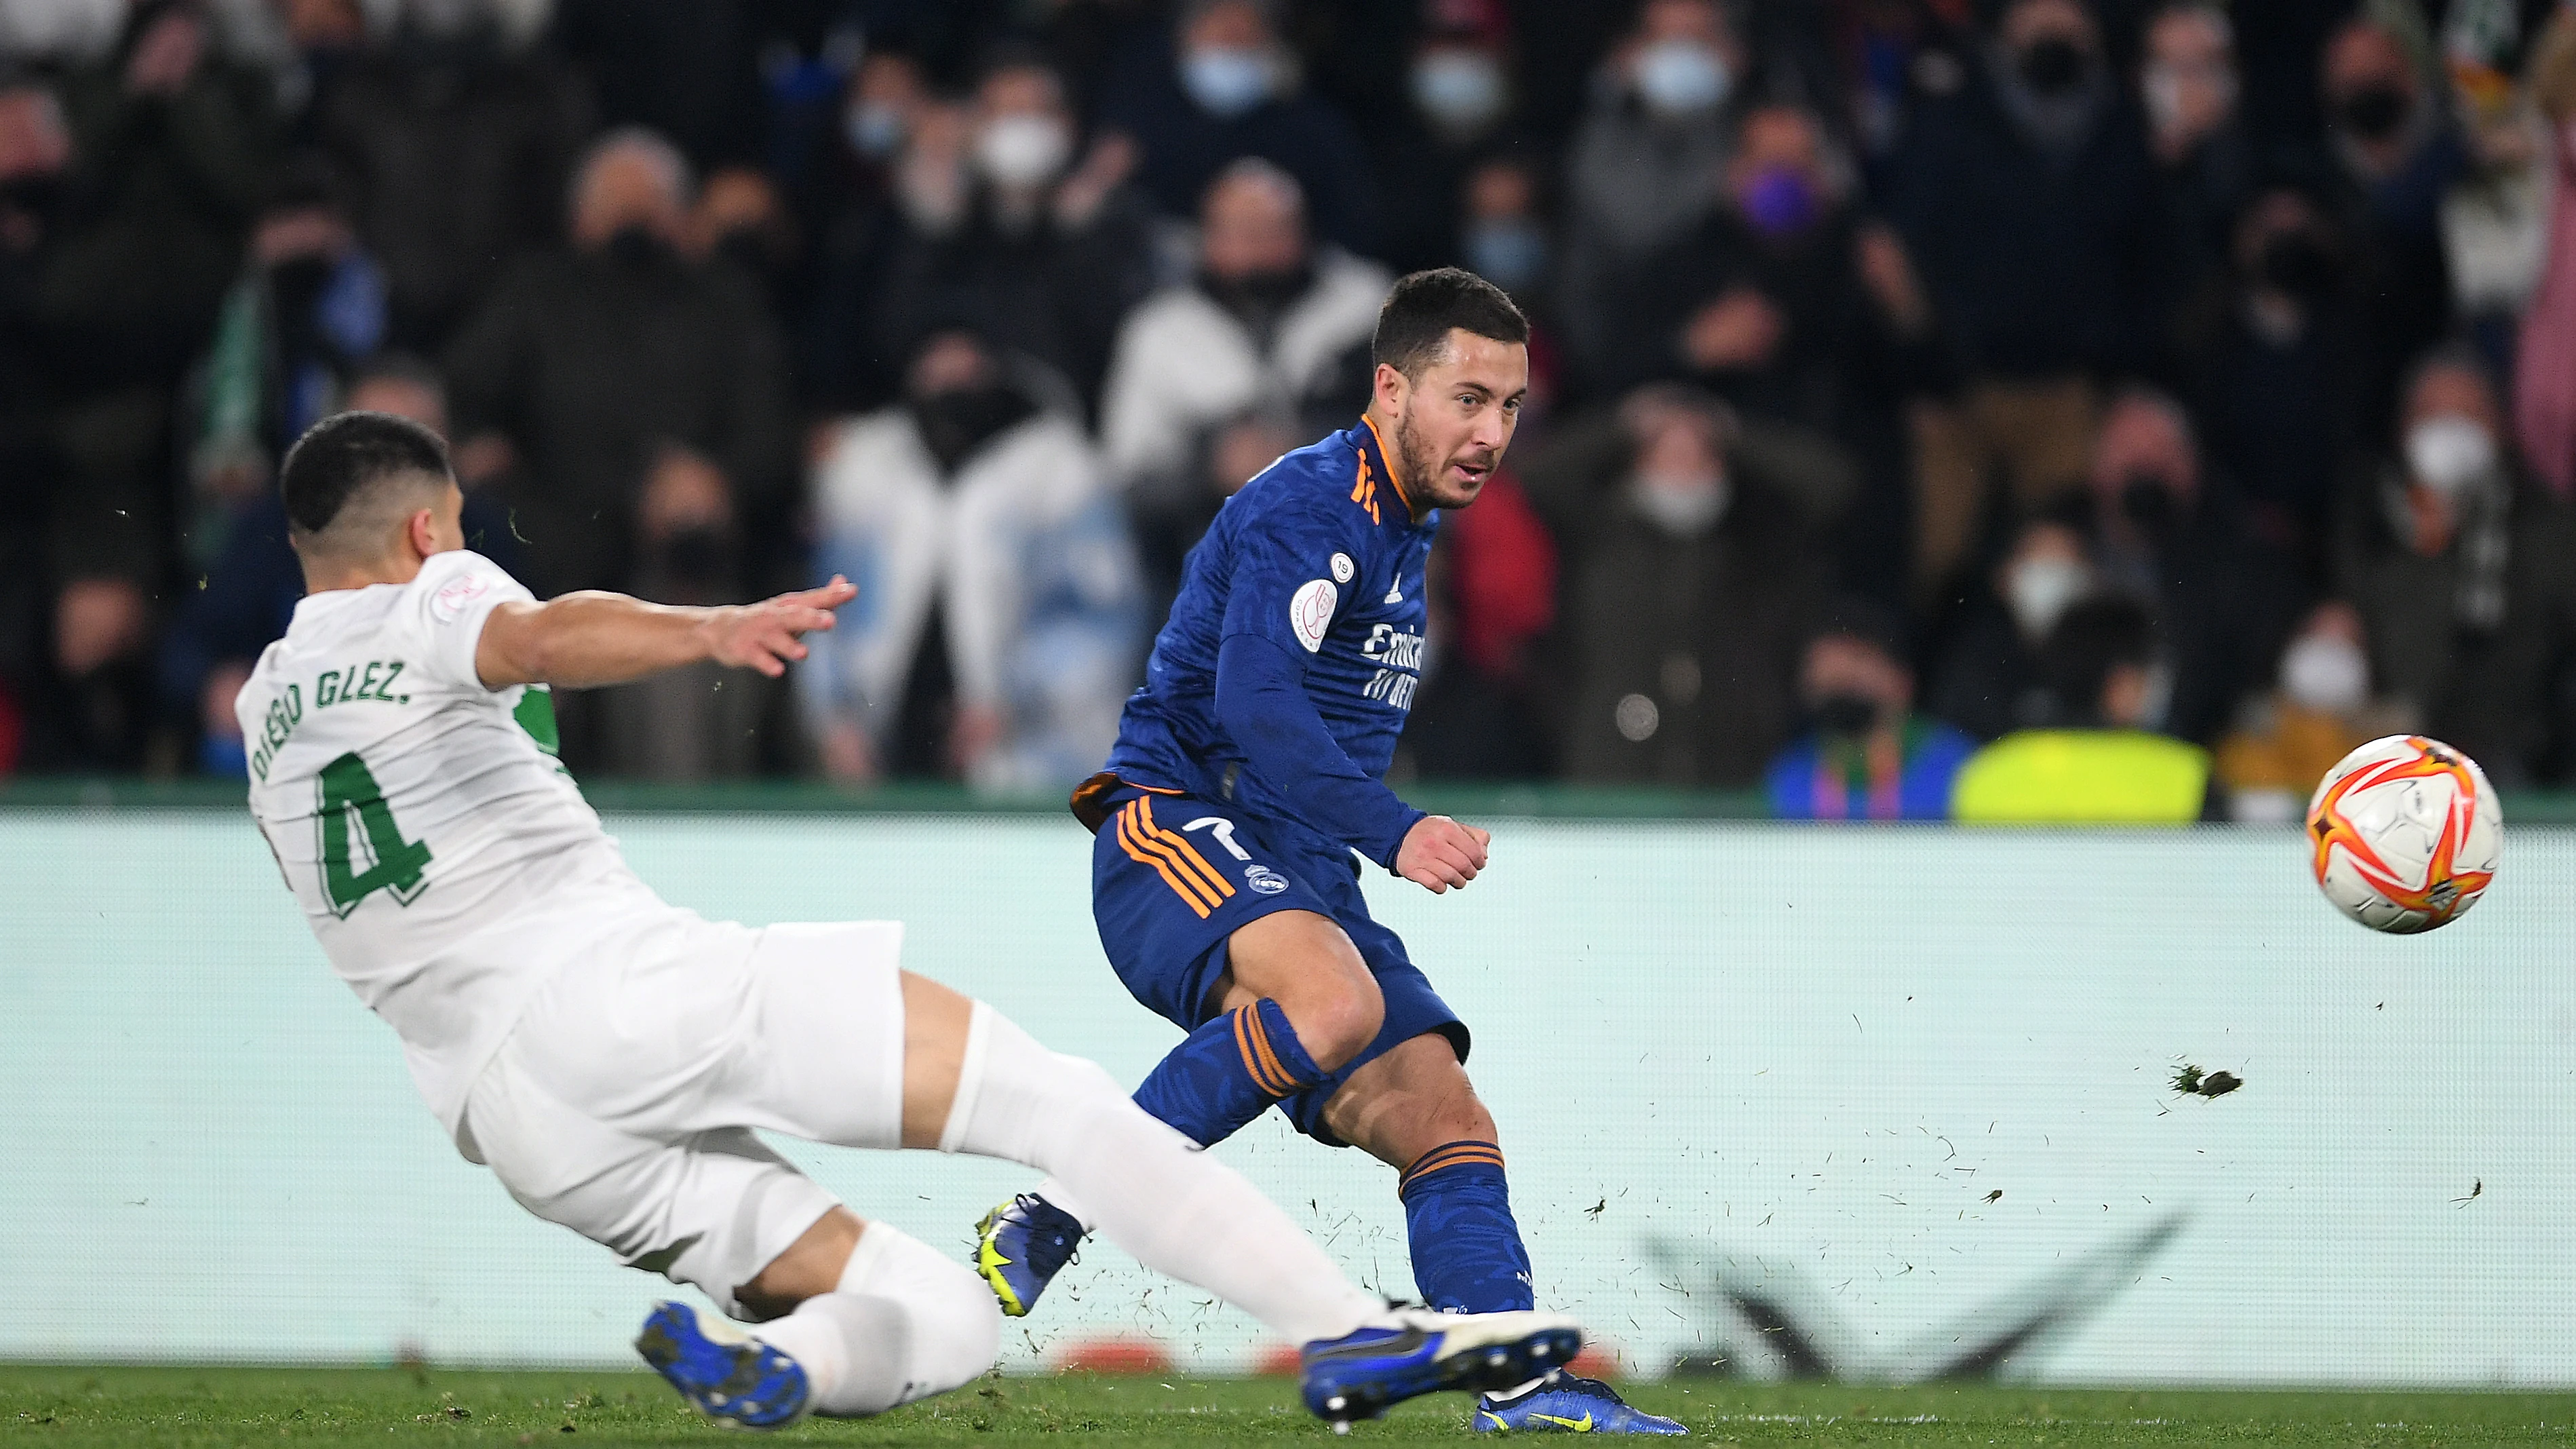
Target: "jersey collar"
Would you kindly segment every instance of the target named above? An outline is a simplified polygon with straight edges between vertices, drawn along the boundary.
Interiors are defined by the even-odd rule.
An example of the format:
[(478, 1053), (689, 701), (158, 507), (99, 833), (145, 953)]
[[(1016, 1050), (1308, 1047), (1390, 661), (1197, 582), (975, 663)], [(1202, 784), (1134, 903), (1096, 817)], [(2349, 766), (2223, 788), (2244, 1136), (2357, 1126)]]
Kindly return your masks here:
[[(1412, 503), (1388, 461), (1383, 439), (1373, 418), (1364, 412), (1359, 427), (1352, 430), (1360, 457), (1360, 473), (1354, 489), (1354, 500), (1368, 504), (1377, 484), (1382, 479), (1393, 497), (1390, 501), (1400, 512), (1400, 522), (1407, 526), (1422, 526), (1415, 523)], [(1371, 505), (1372, 514), (1378, 511), (1376, 505)], [(1421, 521), (1426, 524), (1431, 520), (1427, 517)]]

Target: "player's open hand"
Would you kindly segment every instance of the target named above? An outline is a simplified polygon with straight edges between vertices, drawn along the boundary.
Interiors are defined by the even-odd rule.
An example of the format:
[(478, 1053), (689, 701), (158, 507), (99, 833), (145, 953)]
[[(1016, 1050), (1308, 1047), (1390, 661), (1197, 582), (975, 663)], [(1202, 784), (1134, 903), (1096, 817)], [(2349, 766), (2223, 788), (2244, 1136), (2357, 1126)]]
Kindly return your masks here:
[(834, 610), (856, 597), (856, 587), (837, 574), (827, 585), (815, 589), (786, 594), (759, 603), (712, 609), (700, 627), (707, 635), (709, 657), (728, 667), (748, 667), (774, 679), (783, 675), (788, 663), (806, 658), (809, 651), (800, 639), (805, 633), (834, 628)]
[(1400, 847), (1396, 862), (1396, 873), (1438, 894), (1453, 888), (1461, 888), (1474, 879), (1486, 863), (1490, 832), (1461, 824), (1448, 817), (1435, 815), (1423, 818), (1411, 828)]

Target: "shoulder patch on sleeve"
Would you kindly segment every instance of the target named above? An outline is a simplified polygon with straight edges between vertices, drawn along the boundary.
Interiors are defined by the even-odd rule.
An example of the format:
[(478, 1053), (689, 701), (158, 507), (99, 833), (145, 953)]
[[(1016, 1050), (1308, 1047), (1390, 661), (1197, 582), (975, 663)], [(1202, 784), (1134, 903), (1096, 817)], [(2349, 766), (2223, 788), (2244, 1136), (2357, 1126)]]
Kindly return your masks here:
[(490, 592), (494, 582), (478, 571), (460, 573), (439, 587), (431, 599), (430, 606), (433, 615), (442, 623), (453, 623), (478, 599)]
[(1332, 581), (1317, 579), (1299, 587), (1289, 603), (1290, 624), (1298, 641), (1308, 653), (1318, 652), (1331, 623), (1338, 600), (1338, 589)]

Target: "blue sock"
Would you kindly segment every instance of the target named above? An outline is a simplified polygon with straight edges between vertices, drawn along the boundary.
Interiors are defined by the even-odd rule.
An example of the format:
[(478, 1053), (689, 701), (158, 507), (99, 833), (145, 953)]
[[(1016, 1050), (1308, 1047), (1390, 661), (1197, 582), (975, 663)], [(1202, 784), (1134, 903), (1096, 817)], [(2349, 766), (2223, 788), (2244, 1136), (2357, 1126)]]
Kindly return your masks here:
[(1303, 1048), (1279, 1004), (1266, 998), (1206, 1022), (1163, 1059), (1136, 1090), (1133, 1098), (1139, 1106), (1205, 1148), (1226, 1139), (1284, 1098), (1327, 1077)]
[(1399, 1193), (1406, 1210), (1410, 1250), (1417, 1288), (1427, 1306), (1440, 1311), (1489, 1312), (1531, 1309), (1535, 1305), (1529, 1259), (1510, 1208), (1502, 1153), (1494, 1143), (1466, 1140), (1444, 1144), (1419, 1158), (1400, 1180)]

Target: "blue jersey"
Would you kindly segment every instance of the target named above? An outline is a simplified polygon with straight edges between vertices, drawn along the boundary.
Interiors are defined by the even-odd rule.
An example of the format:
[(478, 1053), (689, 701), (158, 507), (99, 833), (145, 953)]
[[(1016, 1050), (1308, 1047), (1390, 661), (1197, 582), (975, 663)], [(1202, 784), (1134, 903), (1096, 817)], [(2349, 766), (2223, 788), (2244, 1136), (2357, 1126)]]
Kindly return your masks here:
[[(1143, 687), (1128, 700), (1107, 771), (1130, 784), (1225, 800), (1248, 813), (1306, 830), (1391, 865), (1395, 844), (1418, 817), (1381, 785), (1422, 675), (1426, 629), (1425, 567), (1437, 527), (1436, 510), (1417, 523), (1389, 469), (1375, 425), (1364, 418), (1359, 425), (1284, 456), (1229, 499), (1189, 557), (1169, 621), (1156, 638)], [(1275, 645), (1301, 679), (1303, 695), (1344, 760), (1330, 759), (1321, 734), (1304, 746), (1267, 745), (1271, 758), (1256, 758), (1219, 720), (1219, 660), (1229, 642), (1247, 636)], [(1341, 777), (1340, 804), (1328, 815), (1315, 808), (1323, 795), (1308, 787), (1318, 774)], [(1266, 669), (1274, 656), (1255, 650)]]

